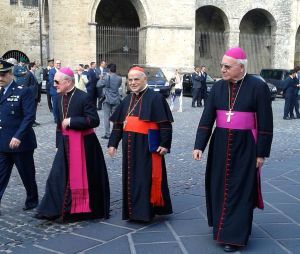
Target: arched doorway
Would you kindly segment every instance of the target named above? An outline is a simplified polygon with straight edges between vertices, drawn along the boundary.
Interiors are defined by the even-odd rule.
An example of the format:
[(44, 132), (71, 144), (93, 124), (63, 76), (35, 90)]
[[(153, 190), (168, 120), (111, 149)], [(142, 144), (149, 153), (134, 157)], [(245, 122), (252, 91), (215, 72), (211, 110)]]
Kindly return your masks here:
[(20, 51), (16, 50), (12, 50), (8, 51), (1, 57), (6, 60), (10, 58), (13, 58), (16, 59), (19, 63), (21, 56), (24, 60), (25, 58), (26, 63), (29, 63), (30, 61), (30, 60), (26, 54)]
[(295, 51), (294, 66), (300, 66), (300, 26), (299, 26), (296, 34), (295, 47)]
[(242, 19), (240, 25), (240, 39), (239, 37), (240, 46), (246, 51), (248, 60), (248, 73), (260, 73), (261, 68), (272, 68), (272, 56), (274, 51), (274, 47), (272, 39), (272, 34), (274, 34), (276, 29), (276, 25), (275, 20), (271, 14), (265, 10), (261, 9), (255, 9), (246, 13)]
[(130, 0), (102, 0), (98, 6), (95, 19), (97, 24), (96, 41), (96, 55), (98, 64), (102, 60), (115, 63), (117, 66), (117, 72), (122, 75), (126, 74), (129, 67), (133, 64), (139, 63), (139, 29), (140, 23), (137, 11)]
[(216, 7), (212, 6), (206, 6), (199, 8), (196, 12), (195, 42), (195, 65), (206, 65), (208, 72), (213, 76), (219, 76), (219, 64), (223, 54), (227, 45), (227, 40), (225, 35), (225, 31), (230, 29), (229, 28), (228, 20), (224, 12), (220, 9)]

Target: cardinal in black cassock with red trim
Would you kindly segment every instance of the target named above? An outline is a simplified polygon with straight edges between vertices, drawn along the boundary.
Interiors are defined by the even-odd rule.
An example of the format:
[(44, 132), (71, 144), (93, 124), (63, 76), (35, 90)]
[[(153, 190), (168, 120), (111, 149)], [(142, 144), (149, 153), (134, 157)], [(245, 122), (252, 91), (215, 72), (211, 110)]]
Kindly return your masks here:
[[(213, 227), (213, 237), (219, 243), (224, 244), (224, 251), (229, 252), (235, 251), (238, 247), (246, 245), (252, 228), (253, 210), (256, 207), (263, 209), (263, 203), (260, 186), (260, 171), (265, 158), (269, 157), (273, 134), (273, 122), (270, 93), (267, 84), (257, 78), (246, 73), (247, 60), (245, 52), (240, 48), (231, 48), (225, 54), (222, 60), (221, 69), (223, 79), (219, 81), (213, 86), (199, 123), (193, 154), (194, 159), (200, 160), (203, 152), (210, 138), (205, 181), (208, 224)], [(216, 123), (212, 136), (211, 135), (214, 123)]]
[(114, 123), (108, 146), (108, 153), (114, 157), (120, 141), (122, 138), (123, 168), (123, 219), (148, 222), (151, 221), (156, 214), (163, 215), (172, 213), (172, 208), (167, 179), (166, 167), (164, 157), (166, 153), (170, 152), (172, 136), (172, 126), (173, 118), (168, 105), (162, 95), (150, 89), (147, 85), (147, 78), (144, 72), (143, 68), (135, 66), (130, 69), (128, 75), (128, 83), (132, 93), (123, 100), (111, 117), (110, 120)]
[(57, 152), (46, 185), (45, 194), (37, 210), (38, 212), (34, 217), (40, 219), (58, 219), (62, 221), (70, 219), (74, 220), (90, 218), (109, 218), (110, 196), (109, 185), (107, 171), (102, 150), (99, 142), (93, 128), (97, 127), (100, 122), (96, 108), (86, 93), (74, 87), (74, 73), (68, 68), (62, 68), (55, 74), (55, 82), (59, 96), (58, 100), (59, 118), (57, 128)]

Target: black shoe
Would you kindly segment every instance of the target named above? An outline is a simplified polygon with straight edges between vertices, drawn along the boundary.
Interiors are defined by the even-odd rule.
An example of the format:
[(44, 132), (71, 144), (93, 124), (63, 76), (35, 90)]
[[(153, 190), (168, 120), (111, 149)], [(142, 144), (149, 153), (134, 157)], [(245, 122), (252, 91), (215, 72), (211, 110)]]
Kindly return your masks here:
[(195, 105), (192, 105), (193, 108), (195, 108)]
[(297, 119), (293, 116), (289, 117), (292, 119)]
[(37, 207), (39, 205), (37, 204), (31, 204), (33, 205), (28, 205), (24, 207), (23, 206), (23, 211), (31, 210)]
[(283, 117), (284, 120), (292, 120), (292, 118), (288, 117)]
[(230, 244), (224, 246), (224, 251), (227, 252), (233, 252), (237, 251), (238, 247), (233, 245), (228, 245)]
[(33, 217), (33, 218), (41, 220), (46, 220), (49, 218), (39, 213), (36, 213)]
[(295, 118), (300, 119), (300, 115), (296, 115), (298, 116)]
[(109, 139), (110, 137), (106, 135), (105, 135), (100, 138), (104, 139)]

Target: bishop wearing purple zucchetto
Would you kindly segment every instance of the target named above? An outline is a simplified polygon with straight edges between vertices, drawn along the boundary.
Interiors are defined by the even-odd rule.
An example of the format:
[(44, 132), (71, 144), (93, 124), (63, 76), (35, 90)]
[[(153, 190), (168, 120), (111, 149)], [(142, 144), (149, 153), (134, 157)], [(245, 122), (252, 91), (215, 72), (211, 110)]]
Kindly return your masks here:
[(194, 160), (200, 160), (210, 138), (206, 172), (206, 202), (208, 222), (209, 226), (213, 227), (213, 236), (217, 243), (222, 244), (225, 252), (232, 252), (247, 244), (251, 231), (254, 208), (264, 209), (260, 185), (260, 172), (266, 157), (269, 157), (270, 153), (273, 134), (273, 122), (270, 93), (267, 84), (254, 76), (247, 74), (247, 56), (242, 48), (235, 47), (227, 50), (224, 55), (220, 64), (222, 79), (213, 86), (210, 93), (198, 126), (193, 154)]

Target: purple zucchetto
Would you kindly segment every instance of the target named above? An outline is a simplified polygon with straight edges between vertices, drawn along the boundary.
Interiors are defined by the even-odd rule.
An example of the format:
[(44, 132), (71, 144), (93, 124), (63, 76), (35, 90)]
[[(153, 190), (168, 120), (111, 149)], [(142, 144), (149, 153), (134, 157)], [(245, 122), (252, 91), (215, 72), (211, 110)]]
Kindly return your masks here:
[(233, 47), (235, 48), (231, 48), (226, 51), (224, 55), (228, 56), (232, 58), (237, 59), (246, 60), (247, 58), (246, 54), (242, 48), (238, 47)]
[(74, 78), (74, 73), (70, 68), (66, 67), (63, 67), (59, 69), (59, 73), (60, 72), (72, 78)]

